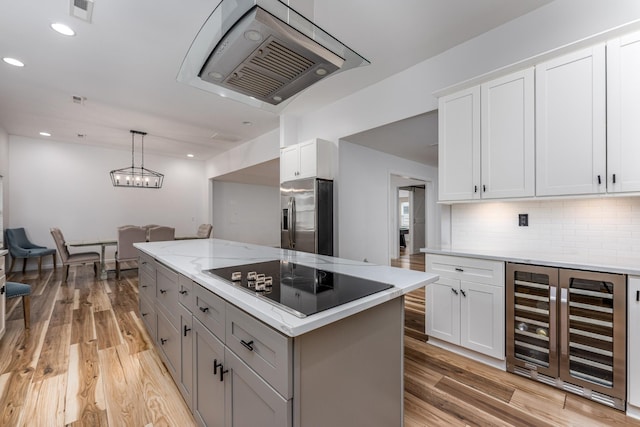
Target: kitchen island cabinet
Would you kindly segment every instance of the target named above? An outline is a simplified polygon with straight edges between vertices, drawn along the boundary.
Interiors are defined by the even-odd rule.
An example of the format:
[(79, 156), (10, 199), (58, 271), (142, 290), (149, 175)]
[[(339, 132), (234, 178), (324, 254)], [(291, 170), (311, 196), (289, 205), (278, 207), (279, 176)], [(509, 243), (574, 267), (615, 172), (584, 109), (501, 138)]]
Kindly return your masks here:
[[(382, 426), (401, 425), (403, 416), (403, 352), (404, 294), (436, 280), (436, 275), (317, 255), (211, 239), (188, 241), (137, 243), (141, 260), (153, 259), (157, 279), (155, 309), (157, 321), (157, 346), (165, 364), (175, 366), (169, 370), (200, 425), (259, 426), (353, 425)], [(392, 284), (392, 288), (301, 318), (202, 271), (265, 260), (280, 259), (329, 271)], [(178, 314), (169, 314), (166, 309), (175, 303), (167, 298), (178, 299)], [(172, 339), (180, 343), (180, 351), (164, 349)], [(173, 328), (172, 318), (182, 318), (181, 329)], [(141, 285), (149, 269), (140, 269)]]

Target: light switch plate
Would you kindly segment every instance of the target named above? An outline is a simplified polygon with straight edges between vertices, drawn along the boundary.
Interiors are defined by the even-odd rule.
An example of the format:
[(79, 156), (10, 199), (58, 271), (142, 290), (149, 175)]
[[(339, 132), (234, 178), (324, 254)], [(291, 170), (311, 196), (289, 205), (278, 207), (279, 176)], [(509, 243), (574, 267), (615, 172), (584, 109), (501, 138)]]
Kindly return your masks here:
[(528, 214), (519, 214), (519, 226), (528, 226)]

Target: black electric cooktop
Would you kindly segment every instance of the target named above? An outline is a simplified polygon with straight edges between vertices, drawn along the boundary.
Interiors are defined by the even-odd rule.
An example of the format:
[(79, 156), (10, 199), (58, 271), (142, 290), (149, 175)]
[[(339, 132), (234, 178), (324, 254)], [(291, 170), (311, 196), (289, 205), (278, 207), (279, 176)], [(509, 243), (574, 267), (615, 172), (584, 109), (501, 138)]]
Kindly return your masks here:
[(207, 270), (203, 272), (224, 280), (237, 287), (260, 297), (301, 318), (320, 312), (393, 287), (389, 284), (328, 271), (280, 260), (262, 262)]

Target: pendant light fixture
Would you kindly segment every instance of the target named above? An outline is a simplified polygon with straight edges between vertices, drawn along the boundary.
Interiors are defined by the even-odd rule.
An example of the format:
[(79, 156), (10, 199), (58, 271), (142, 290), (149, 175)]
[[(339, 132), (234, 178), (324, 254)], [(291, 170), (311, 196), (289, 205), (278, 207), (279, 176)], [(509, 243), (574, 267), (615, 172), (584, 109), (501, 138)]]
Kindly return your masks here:
[[(132, 156), (131, 166), (119, 169), (112, 170), (110, 173), (112, 183), (114, 187), (152, 188), (157, 189), (162, 187), (164, 175), (155, 171), (144, 168), (144, 136), (148, 133), (134, 130), (130, 130), (132, 137)], [(141, 135), (141, 163), (140, 167), (134, 167), (134, 151), (135, 135)]]

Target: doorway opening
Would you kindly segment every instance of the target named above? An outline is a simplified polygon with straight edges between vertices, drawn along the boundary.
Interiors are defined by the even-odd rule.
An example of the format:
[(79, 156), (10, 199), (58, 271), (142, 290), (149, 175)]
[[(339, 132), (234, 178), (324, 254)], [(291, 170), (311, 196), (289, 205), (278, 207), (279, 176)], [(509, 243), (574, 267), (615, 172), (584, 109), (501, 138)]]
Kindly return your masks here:
[(389, 252), (393, 264), (398, 260), (405, 259), (408, 263), (411, 256), (424, 256), (419, 250), (427, 246), (427, 211), (426, 207), (428, 186), (424, 180), (391, 174), (391, 182), (390, 205), (391, 209), (390, 222), (390, 243)]

